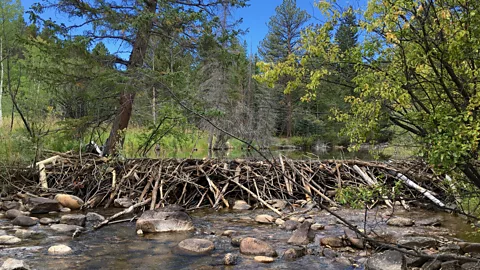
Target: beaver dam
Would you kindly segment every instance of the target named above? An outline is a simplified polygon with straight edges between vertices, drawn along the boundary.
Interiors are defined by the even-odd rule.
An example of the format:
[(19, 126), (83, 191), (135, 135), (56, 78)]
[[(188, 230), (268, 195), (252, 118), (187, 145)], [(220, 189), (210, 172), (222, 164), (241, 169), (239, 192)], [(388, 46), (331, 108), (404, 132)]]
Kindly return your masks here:
[[(314, 201), (337, 207), (336, 196), (337, 190), (343, 187), (369, 187), (374, 188), (380, 184), (404, 200), (427, 199), (442, 207), (444, 203), (437, 198), (447, 198), (442, 183), (446, 181), (444, 175), (436, 175), (430, 167), (420, 161), (406, 161), (389, 163), (367, 162), (356, 160), (306, 160), (299, 161), (287, 159), (281, 156), (277, 159), (257, 161), (246, 160), (170, 159), (129, 159), (124, 161), (110, 160), (92, 155), (83, 156), (63, 154), (59, 154), (36, 163), (36, 168), (10, 168), (2, 181), (17, 191), (22, 191), (43, 196), (53, 193), (66, 192), (84, 200), (86, 209), (102, 206), (109, 207), (116, 198), (128, 198), (139, 203), (149, 200), (149, 204), (143, 203), (147, 209), (153, 209), (165, 204), (178, 204), (190, 209), (210, 206), (211, 208), (231, 207), (232, 200), (241, 199), (258, 203), (280, 215), (279, 211), (272, 207), (267, 201), (280, 199), (292, 202), (299, 200)], [(383, 200), (388, 206), (394, 198), (387, 197)]]
[[(414, 203), (434, 205), (451, 210), (447, 205), (455, 202), (455, 192), (446, 192), (452, 182), (449, 176), (438, 174), (430, 167), (420, 161), (403, 161), (385, 163), (354, 160), (291, 160), (281, 156), (277, 159), (266, 160), (158, 159), (107, 159), (92, 155), (76, 155), (62, 153), (45, 159), (28, 168), (7, 168), (0, 173), (4, 193), (11, 194), (0, 199), (0, 206), (5, 212), (0, 211), (0, 262), (5, 269), (15, 264), (28, 264), (37, 269), (222, 269), (233, 264), (234, 269), (405, 269), (415, 267), (423, 269), (445, 269), (450, 264), (467, 269), (478, 269), (480, 249), (478, 244), (464, 241), (473, 230), (466, 222), (459, 222), (456, 215), (412, 207)], [(355, 195), (360, 195), (363, 209), (350, 209), (339, 205), (349, 204)], [(428, 268), (434, 263), (438, 268)], [(98, 230), (108, 225), (108, 229)]]

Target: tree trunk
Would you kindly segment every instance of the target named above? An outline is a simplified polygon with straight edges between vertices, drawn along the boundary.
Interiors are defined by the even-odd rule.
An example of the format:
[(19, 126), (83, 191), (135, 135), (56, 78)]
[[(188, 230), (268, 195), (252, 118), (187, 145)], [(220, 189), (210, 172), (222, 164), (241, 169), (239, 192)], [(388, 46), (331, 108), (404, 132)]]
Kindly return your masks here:
[(289, 94), (286, 94), (287, 112), (286, 127), (286, 137), (288, 137), (288, 138), (292, 136), (292, 97), (291, 93), (287, 93)]
[(3, 87), (4, 77), (4, 73), (3, 54), (3, 40), (0, 36), (0, 126), (1, 128), (3, 124), (2, 105)]
[[(113, 122), (111, 131), (104, 150), (104, 156), (109, 154), (114, 155), (118, 154), (118, 149), (123, 146), (125, 136), (125, 132), (128, 126), (131, 116), (135, 97), (135, 93), (126, 91), (120, 94), (120, 106)], [(141, 67), (143, 63), (147, 49), (154, 17), (152, 15), (151, 18), (147, 20), (138, 28), (136, 37), (133, 43), (132, 50), (127, 67), (127, 70), (129, 70)], [(156, 12), (157, 2), (156, 0), (144, 0), (145, 5), (144, 9), (148, 12), (152, 14)]]

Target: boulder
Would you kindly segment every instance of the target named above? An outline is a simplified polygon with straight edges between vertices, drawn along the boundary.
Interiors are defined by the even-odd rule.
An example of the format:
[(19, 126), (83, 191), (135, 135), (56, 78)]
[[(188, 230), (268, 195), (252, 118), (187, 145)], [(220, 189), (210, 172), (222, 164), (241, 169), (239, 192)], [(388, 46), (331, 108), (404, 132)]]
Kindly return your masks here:
[(441, 264), (441, 269), (444, 270), (457, 270), (461, 269), (461, 267), (459, 263), (460, 262), (456, 260), (452, 260), (450, 261), (446, 261)]
[(274, 258), (266, 256), (255, 256), (254, 259), (257, 262), (266, 263), (270, 263), (274, 261)]
[(301, 257), (306, 255), (306, 249), (303, 247), (292, 247), (294, 248), (290, 248), (284, 252), (283, 257), (282, 255), (283, 259), (284, 259), (288, 261), (292, 261), (297, 259)]
[(128, 208), (133, 205), (133, 201), (131, 199), (127, 198), (119, 198), (114, 200), (114, 206), (120, 208)]
[(236, 265), (238, 262), (238, 255), (236, 254), (229, 253), (225, 254), (223, 261), (224, 265)]
[(304, 222), (299, 226), (297, 230), (294, 231), (292, 235), (289, 239), (288, 242), (289, 244), (298, 245), (305, 245), (309, 243), (310, 242), (309, 235), (310, 228), (311, 224), (310, 222)]
[(71, 225), (84, 226), (85, 224), (86, 216), (81, 214), (65, 214), (67, 215), (63, 215), (60, 219), (60, 223), (63, 224)]
[(255, 217), (255, 221), (259, 223), (272, 223), (276, 220), (272, 216), (264, 214), (260, 215), (258, 215)]
[(277, 252), (273, 248), (271, 245), (264, 241), (255, 238), (249, 237), (242, 239), (240, 243), (240, 251), (241, 253), (246, 255), (263, 256), (277, 256)]
[(407, 269), (405, 257), (401, 252), (392, 250), (387, 250), (387, 251), (380, 253), (375, 254), (370, 257), (367, 261), (365, 269), (368, 270), (405, 270)]
[(162, 232), (166, 232), (187, 231), (194, 230), (194, 226), (192, 221), (189, 215), (183, 211), (182, 212), (183, 208), (176, 206), (169, 206), (162, 208), (157, 208), (159, 209), (145, 211), (137, 221), (136, 224), (136, 228), (137, 230), (141, 229), (145, 233)]
[(327, 236), (329, 237), (324, 237), (320, 239), (320, 244), (323, 246), (328, 246), (334, 248), (339, 248), (344, 246), (343, 240), (339, 237)]
[(52, 211), (59, 211), (60, 209), (60, 205), (58, 201), (46, 198), (38, 197), (34, 198), (29, 198), (27, 202), (26, 207), (32, 214), (44, 214), (48, 213)]
[(438, 245), (438, 241), (434, 238), (430, 237), (414, 236), (407, 236), (409, 237), (404, 237), (398, 240), (397, 243), (404, 246), (416, 249), (421, 248), (436, 248)]
[(57, 232), (63, 233), (67, 233), (74, 232), (78, 230), (82, 230), (83, 229), (81, 226), (64, 224), (53, 224), (55, 225), (51, 225), (50, 228)]
[(468, 253), (480, 253), (480, 243), (461, 242), (460, 242), (458, 245), (463, 252)]
[(193, 253), (198, 254), (204, 254), (209, 252), (215, 249), (214, 243), (212, 241), (204, 239), (189, 238), (182, 241), (178, 244), (178, 247), (183, 250)]
[(0, 268), (0, 270), (29, 270), (30, 268), (24, 261), (15, 259), (13, 258), (9, 258), (7, 259), (6, 259)]
[(21, 240), (21, 239), (17, 237), (8, 235), (1, 235), (0, 238), (0, 245), (11, 245), (16, 244), (22, 241)]
[(62, 245), (57, 245), (51, 246), (48, 250), (48, 254), (53, 255), (65, 255), (70, 254), (73, 252), (72, 249), (68, 246), (61, 244)]
[(293, 231), (293, 230), (297, 229), (300, 223), (297, 221), (291, 220), (287, 220), (283, 225), (284, 229), (289, 231)]
[(22, 206), (21, 203), (20, 203), (16, 201), (4, 201), (2, 205), (2, 210), (7, 211), (11, 209), (15, 209), (20, 210)]
[(386, 222), (387, 225), (401, 227), (406, 227), (415, 225), (413, 220), (409, 218), (397, 217), (393, 217)]
[(77, 210), (81, 208), (84, 204), (84, 201), (78, 197), (73, 195), (65, 194), (58, 194), (55, 196), (55, 200), (58, 201), (61, 205), (61, 206), (75, 210)]
[(6, 210), (5, 217), (9, 219), (14, 219), (18, 216), (25, 215), (19, 210), (15, 209), (11, 209), (7, 211)]
[(231, 207), (235, 210), (249, 210), (251, 207), (248, 203), (242, 200), (236, 200), (234, 203), (233, 207)]
[(40, 224), (45, 225), (49, 225), (54, 223), (58, 223), (58, 221), (51, 218), (43, 217), (45, 218), (42, 218), (39, 220)]
[(30, 218), (32, 217), (22, 216), (18, 216), (12, 221), (12, 225), (13, 224), (18, 226), (29, 227), (36, 225), (38, 223), (38, 219)]

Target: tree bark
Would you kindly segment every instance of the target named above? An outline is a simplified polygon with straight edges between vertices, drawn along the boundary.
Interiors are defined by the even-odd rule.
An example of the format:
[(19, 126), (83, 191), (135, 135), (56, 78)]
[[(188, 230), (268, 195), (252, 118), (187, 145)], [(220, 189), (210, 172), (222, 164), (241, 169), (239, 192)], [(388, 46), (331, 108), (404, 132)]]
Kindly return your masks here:
[(470, 181), (472, 183), (478, 188), (480, 189), (480, 175), (477, 169), (472, 163), (468, 162), (461, 168), (463, 172)]
[[(121, 93), (119, 98), (120, 106), (113, 122), (111, 131), (106, 143), (103, 155), (117, 155), (119, 148), (123, 146), (125, 136), (125, 132), (128, 126), (132, 113), (135, 96), (134, 92), (124, 91), (126, 92)], [(146, 20), (143, 24), (139, 26), (136, 37), (133, 43), (132, 50), (127, 66), (127, 70), (138, 68), (142, 66), (144, 61), (145, 55), (150, 37), (151, 29), (153, 25), (153, 15), (150, 19)], [(144, 8), (145, 12), (152, 14), (156, 13), (157, 4), (157, 0), (144, 0)]]
[(288, 138), (292, 136), (292, 125), (293, 127), (292, 120), (292, 95), (293, 94), (290, 93), (286, 94), (287, 111), (287, 115), (286, 132), (286, 137), (288, 137)]
[(4, 73), (3, 54), (3, 40), (0, 36), (0, 126), (1, 128), (3, 124), (2, 105), (3, 87), (4, 77)]

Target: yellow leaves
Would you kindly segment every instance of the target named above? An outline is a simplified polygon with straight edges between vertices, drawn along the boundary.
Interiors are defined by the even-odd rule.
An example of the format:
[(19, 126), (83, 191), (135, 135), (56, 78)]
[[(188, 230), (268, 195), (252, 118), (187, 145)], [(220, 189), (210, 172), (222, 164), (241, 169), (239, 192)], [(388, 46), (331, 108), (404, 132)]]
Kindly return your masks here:
[(386, 37), (387, 42), (394, 43), (398, 43), (399, 41), (395, 33), (391, 31), (387, 31), (385, 35)]

